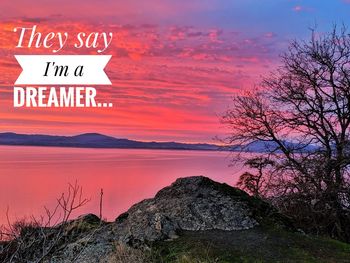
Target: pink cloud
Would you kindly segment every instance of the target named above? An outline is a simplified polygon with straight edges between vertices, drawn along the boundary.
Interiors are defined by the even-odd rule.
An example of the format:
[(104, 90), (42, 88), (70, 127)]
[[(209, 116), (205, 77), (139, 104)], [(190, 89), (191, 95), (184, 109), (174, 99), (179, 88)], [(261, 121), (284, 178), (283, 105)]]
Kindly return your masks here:
[(304, 8), (302, 6), (298, 5), (296, 6), (294, 6), (293, 9), (295, 12), (299, 12), (303, 10)]
[(267, 38), (272, 38), (276, 36), (277, 35), (273, 32), (268, 32), (263, 35)]

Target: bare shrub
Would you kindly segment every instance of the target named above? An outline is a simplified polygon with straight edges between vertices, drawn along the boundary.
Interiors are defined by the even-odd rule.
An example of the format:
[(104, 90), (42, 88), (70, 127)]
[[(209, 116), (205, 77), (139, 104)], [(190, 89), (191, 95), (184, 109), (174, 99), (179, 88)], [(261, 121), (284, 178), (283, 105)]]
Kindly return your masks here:
[(64, 243), (65, 231), (66, 228), (69, 224), (72, 214), (87, 203), (89, 199), (83, 197), (83, 191), (76, 181), (74, 184), (69, 184), (66, 192), (62, 193), (60, 197), (57, 200), (56, 206), (51, 210), (44, 206), (45, 214), (38, 217), (31, 216), (29, 219), (22, 219), (15, 222), (11, 223), (8, 215), (9, 211), (7, 210), (7, 217), (8, 221), (7, 226), (2, 226), (0, 230), (0, 236), (4, 242), (3, 243), (0, 255), (0, 262), (41, 262), (48, 256), (56, 251)]
[[(257, 170), (257, 173), (246, 172), (241, 175), (236, 185), (240, 188), (257, 197), (264, 197), (269, 194), (269, 190), (271, 174), (269, 168), (274, 166), (274, 162), (268, 159), (260, 157), (250, 159), (245, 162), (245, 166), (247, 166), (251, 169)], [(270, 176), (266, 175), (269, 174)]]

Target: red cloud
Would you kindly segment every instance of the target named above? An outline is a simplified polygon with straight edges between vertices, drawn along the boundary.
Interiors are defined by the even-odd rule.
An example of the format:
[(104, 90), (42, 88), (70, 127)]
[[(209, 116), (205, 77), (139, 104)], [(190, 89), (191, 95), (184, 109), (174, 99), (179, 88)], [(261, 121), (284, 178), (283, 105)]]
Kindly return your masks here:
[[(15, 26), (30, 26), (34, 23), (24, 19), (1, 23), (2, 31), (0, 37), (1, 52), (0, 69), (3, 100), (0, 109), (1, 120), (0, 129), (9, 131), (72, 134), (92, 131), (136, 139), (155, 140), (210, 141), (217, 133), (219, 125), (217, 116), (226, 108), (233, 93), (251, 87), (259, 80), (259, 76), (268, 70), (267, 65), (274, 61), (277, 51), (271, 37), (273, 33), (249, 39), (245, 34), (226, 32), (219, 28), (215, 29), (173, 26), (142, 25), (111, 25), (49, 20), (37, 25), (42, 32), (57, 31), (67, 31), (72, 38), (77, 32), (113, 32), (113, 40), (110, 48), (105, 53), (114, 55), (105, 70), (114, 84), (110, 87), (98, 87), (98, 99), (102, 101), (111, 101), (116, 106), (111, 109), (46, 109), (42, 108), (32, 109), (23, 108), (15, 110), (12, 106), (12, 87), (21, 70), (14, 58), (14, 54), (50, 54), (50, 51), (42, 48), (17, 50), (15, 47), (18, 35), (12, 31)], [(96, 54), (96, 51), (84, 49), (76, 50), (71, 42), (59, 54)]]

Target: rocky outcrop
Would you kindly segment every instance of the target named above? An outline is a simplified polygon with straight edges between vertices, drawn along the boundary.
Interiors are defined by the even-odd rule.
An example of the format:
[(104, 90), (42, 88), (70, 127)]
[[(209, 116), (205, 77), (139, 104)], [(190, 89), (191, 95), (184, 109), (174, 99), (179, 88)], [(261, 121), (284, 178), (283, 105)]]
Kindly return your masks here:
[(116, 244), (125, 244), (134, 248), (145, 247), (152, 242), (176, 238), (184, 230), (194, 231), (205, 230), (217, 230), (230, 231), (250, 229), (260, 225), (272, 224), (284, 227), (290, 226), (288, 220), (274, 210), (271, 206), (259, 199), (250, 196), (243, 191), (225, 184), (215, 182), (208, 178), (200, 176), (178, 179), (171, 185), (159, 191), (154, 198), (145, 200), (132, 206), (128, 211), (122, 214), (113, 222), (108, 223), (102, 222), (94, 215), (83, 216), (71, 222), (65, 226), (65, 235), (62, 239), (66, 242), (57, 246), (49, 256), (48, 262), (97, 262), (111, 253)]
[(196, 177), (180, 178), (170, 186), (165, 188), (158, 192), (154, 198), (145, 200), (131, 207), (128, 211), (117, 218), (114, 226), (121, 241), (128, 242), (131, 240), (148, 241), (153, 241), (173, 238), (177, 236), (177, 232), (181, 230), (189, 230), (193, 231), (204, 230), (224, 230), (228, 231), (249, 229), (259, 225), (262, 216), (267, 216), (266, 211), (263, 213), (255, 213), (264, 205), (262, 201), (255, 200), (242, 191), (224, 184), (217, 183), (205, 177), (198, 176)]

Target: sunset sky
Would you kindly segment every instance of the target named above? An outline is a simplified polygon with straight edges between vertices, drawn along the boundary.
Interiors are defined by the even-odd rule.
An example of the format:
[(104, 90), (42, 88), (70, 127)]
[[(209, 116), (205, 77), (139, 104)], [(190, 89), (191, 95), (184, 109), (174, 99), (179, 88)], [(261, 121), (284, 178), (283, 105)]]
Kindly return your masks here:
[[(310, 34), (309, 28), (317, 26), (317, 31), (321, 33), (330, 29), (334, 23), (350, 25), (350, 0), (307, 1), (281, 0), (165, 0), (143, 1), (134, 0), (124, 1), (113, 0), (57, 1), (42, 0), (32, 1), (17, 0), (0, 2), (0, 89), (0, 132), (37, 133), (71, 135), (89, 132), (96, 132), (123, 138), (142, 140), (197, 142), (211, 142), (215, 136), (226, 132), (219, 122), (219, 117), (230, 104), (230, 96), (245, 89), (251, 89), (258, 85), (260, 77), (278, 66), (280, 53), (285, 51), (291, 39), (307, 39)], [(68, 32), (72, 39), (77, 32), (113, 32), (113, 40), (111, 45), (103, 54), (113, 55), (105, 71), (114, 85), (98, 87), (98, 99), (112, 101), (114, 108), (57, 109), (53, 108), (13, 108), (12, 89), (21, 69), (14, 57), (15, 54), (52, 54), (51, 50), (37, 49), (16, 49), (18, 34), (13, 32), (14, 27), (30, 27), (36, 24), (41, 32)], [(58, 54), (98, 54), (93, 50), (76, 50), (70, 46), (63, 50)]]

